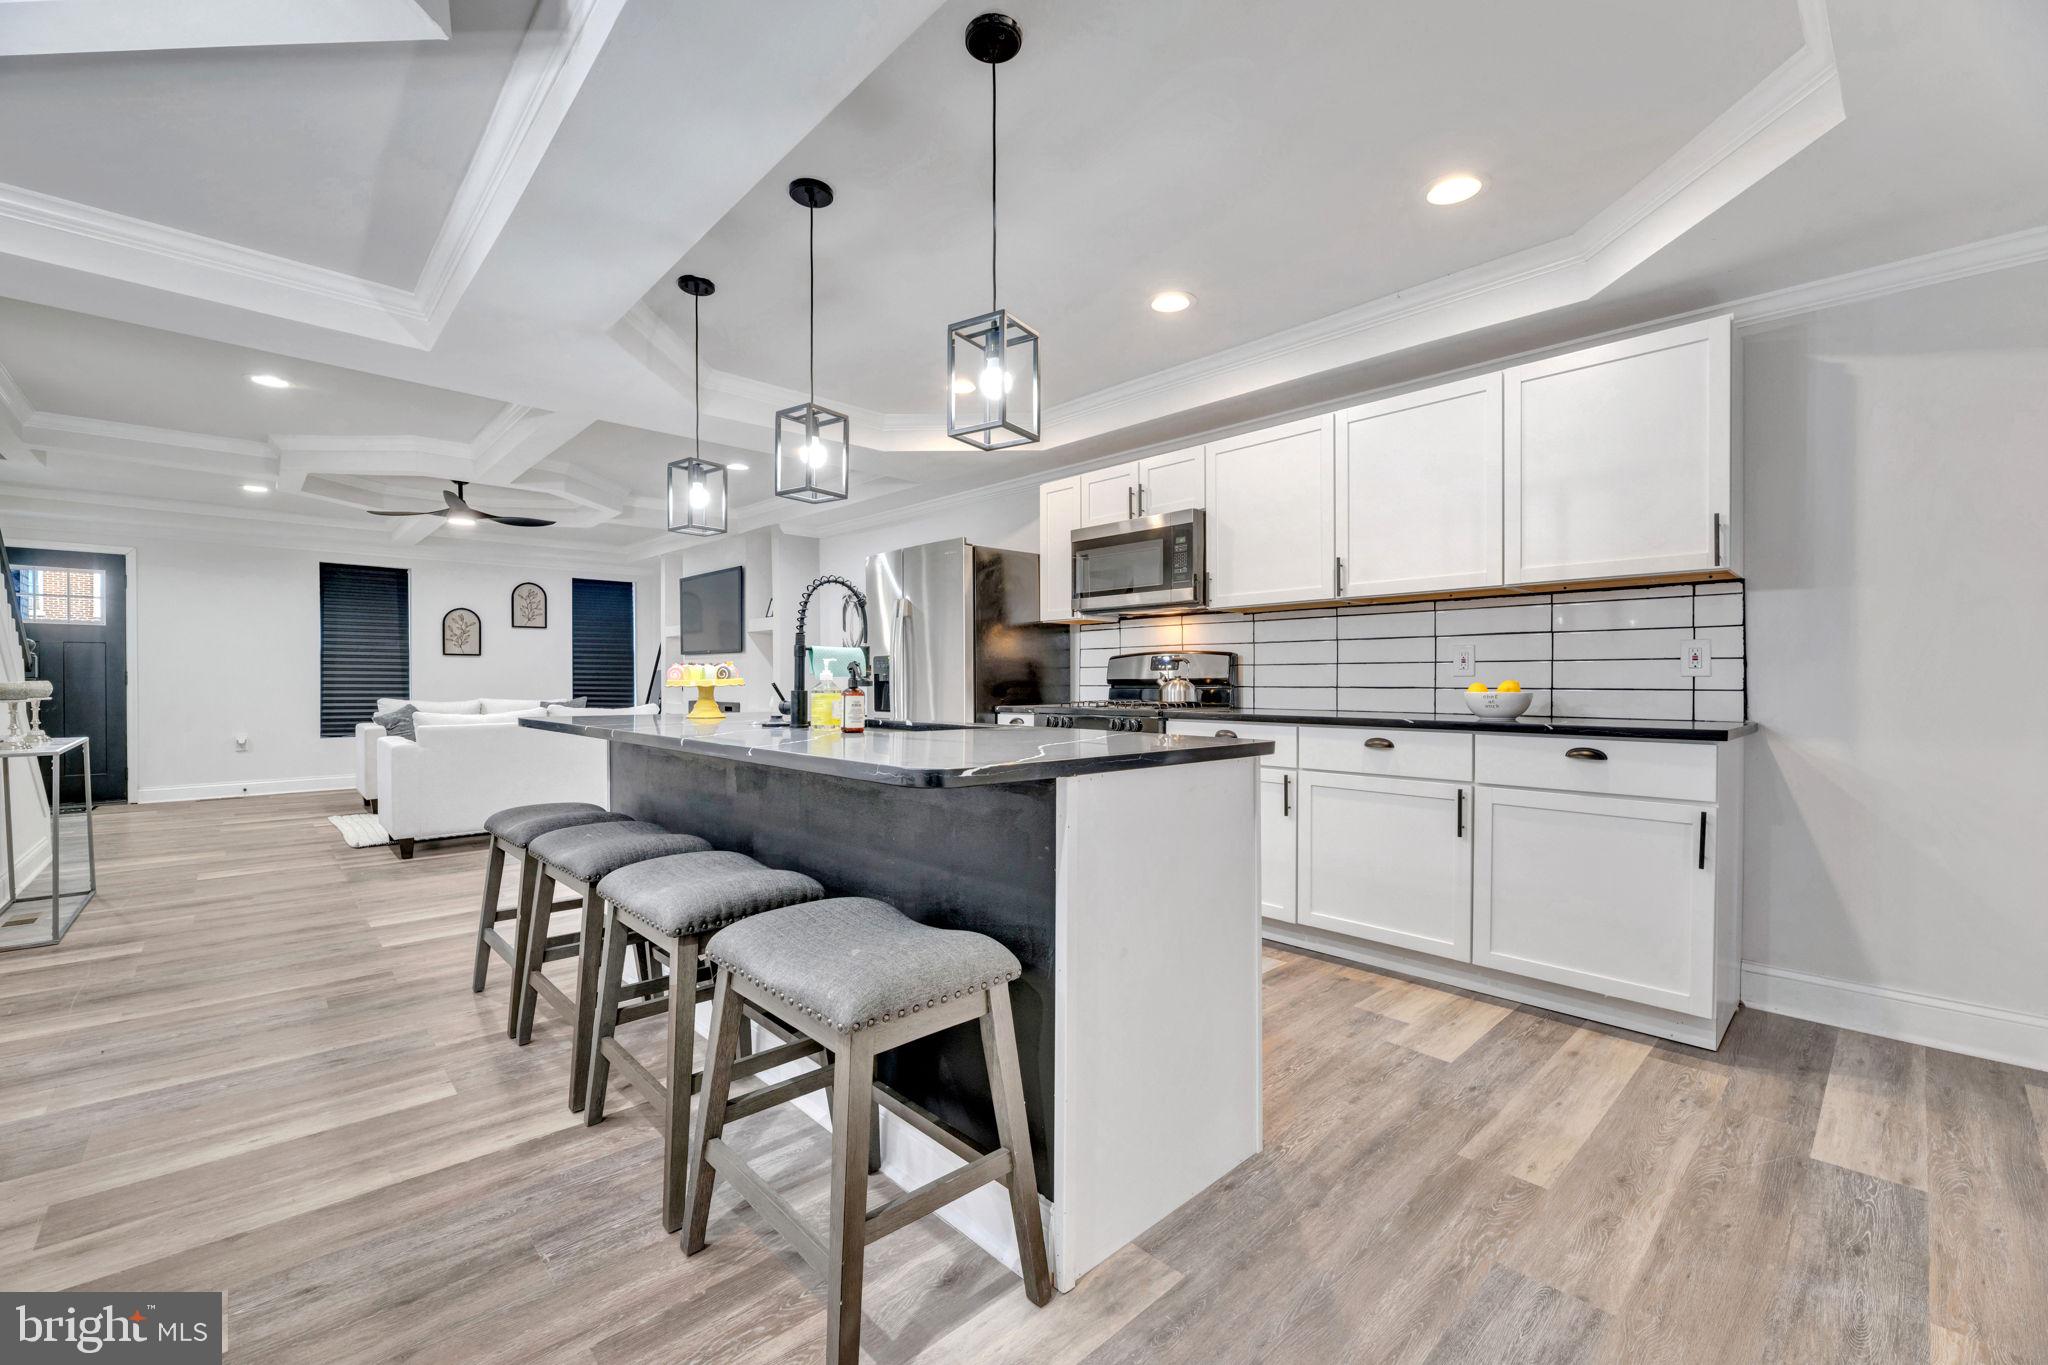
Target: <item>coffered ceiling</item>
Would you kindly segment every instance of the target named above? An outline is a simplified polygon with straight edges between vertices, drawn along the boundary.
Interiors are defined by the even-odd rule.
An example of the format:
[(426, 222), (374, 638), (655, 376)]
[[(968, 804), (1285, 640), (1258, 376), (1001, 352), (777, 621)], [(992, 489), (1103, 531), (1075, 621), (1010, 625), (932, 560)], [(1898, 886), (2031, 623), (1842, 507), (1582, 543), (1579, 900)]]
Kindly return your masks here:
[[(719, 282), (703, 309), (706, 453), (753, 466), (734, 477), (735, 523), (821, 533), (877, 514), (1577, 334), (1790, 289), (1814, 299), (1813, 282), (1925, 256), (1907, 277), (2048, 254), (2048, 17), (2030, 0), (1666, 3), (1614, 0), (1387, 7), (1326, 0), (1017, 1), (1026, 47), (1002, 72), (1002, 301), (1045, 333), (1046, 435), (1040, 446), (990, 457), (947, 442), (940, 427), (943, 324), (987, 305), (987, 73), (959, 49), (979, 1), (335, 0), (315, 14), (233, 4), (122, 19), (123, 0), (0, 0), (0, 126), (36, 131), (0, 141), (0, 516), (200, 527), (286, 518), (404, 545), (457, 532), (361, 514), (432, 498), (435, 479), (470, 477), (484, 506), (561, 521), (520, 541), (540, 554), (647, 555), (673, 544), (659, 529), (662, 468), (695, 425), (684, 269)], [(773, 499), (765, 456), (771, 412), (802, 396), (805, 220), (783, 189), (796, 173), (831, 180), (839, 201), (818, 217), (819, 399), (853, 414), (855, 501), (816, 511)], [(1440, 209), (1421, 190), (1452, 169), (1486, 181), (1477, 199)], [(1196, 295), (1192, 310), (1162, 317), (1145, 301), (1169, 285)], [(295, 387), (258, 390), (250, 373), (278, 373)]]

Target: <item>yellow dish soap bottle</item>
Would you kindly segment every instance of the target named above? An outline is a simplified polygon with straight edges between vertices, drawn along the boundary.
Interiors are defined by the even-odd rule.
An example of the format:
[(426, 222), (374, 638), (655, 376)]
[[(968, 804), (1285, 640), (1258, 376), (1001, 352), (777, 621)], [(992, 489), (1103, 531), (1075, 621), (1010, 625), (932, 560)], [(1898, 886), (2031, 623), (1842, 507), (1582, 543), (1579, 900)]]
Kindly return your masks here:
[(840, 727), (842, 712), (842, 697), (828, 661), (821, 671), (817, 688), (810, 696), (810, 723), (815, 728), (836, 729)]

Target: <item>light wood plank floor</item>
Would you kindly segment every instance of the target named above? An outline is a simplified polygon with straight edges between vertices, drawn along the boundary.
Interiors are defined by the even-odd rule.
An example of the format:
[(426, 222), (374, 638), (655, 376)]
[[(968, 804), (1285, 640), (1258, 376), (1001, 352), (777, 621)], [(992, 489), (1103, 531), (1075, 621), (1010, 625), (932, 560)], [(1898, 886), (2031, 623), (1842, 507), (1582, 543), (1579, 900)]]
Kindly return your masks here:
[[(2048, 1076), (1751, 1012), (1713, 1055), (1305, 956), (1274, 952), (1265, 974), (1267, 1149), (1044, 1310), (1031, 1309), (1014, 1279), (934, 1219), (889, 1240), (872, 1256), (863, 1346), (875, 1362), (1757, 1362), (2040, 1362), (2048, 1359)], [(476, 841), (422, 847), (415, 862), (345, 846), (323, 816), (358, 809), (351, 796), (317, 795), (108, 810), (102, 815), (102, 895), (59, 950), (0, 957), (0, 1287), (225, 1290), (229, 1359), (242, 1362), (800, 1362), (821, 1355), (823, 1315), (806, 1270), (758, 1219), (721, 1193), (707, 1254), (686, 1262), (656, 1218), (656, 1133), (643, 1112), (616, 1100), (612, 1120), (590, 1130), (565, 1109), (565, 1028), (547, 1017), (524, 1051), (502, 1037), (504, 968), (481, 998), (466, 983), (483, 852)], [(797, 1115), (748, 1119), (730, 1134), (815, 1217), (823, 1218), (825, 1134)]]

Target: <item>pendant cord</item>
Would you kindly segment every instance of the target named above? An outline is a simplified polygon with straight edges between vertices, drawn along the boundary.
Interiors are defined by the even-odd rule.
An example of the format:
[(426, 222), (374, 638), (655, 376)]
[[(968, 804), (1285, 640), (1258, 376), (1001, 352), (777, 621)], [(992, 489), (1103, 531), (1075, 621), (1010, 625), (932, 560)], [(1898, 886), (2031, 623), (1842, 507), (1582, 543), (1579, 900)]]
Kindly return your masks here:
[(997, 108), (997, 64), (992, 61), (989, 65), (991, 79), (991, 313), (998, 307), (997, 258), (999, 223), (997, 208), (998, 169)]
[(694, 442), (693, 461), (701, 463), (701, 325), (700, 320), (701, 298), (693, 294), (693, 379), (695, 387)]
[(809, 376), (808, 380), (810, 405), (815, 406), (815, 206), (809, 208), (809, 352), (808, 356)]

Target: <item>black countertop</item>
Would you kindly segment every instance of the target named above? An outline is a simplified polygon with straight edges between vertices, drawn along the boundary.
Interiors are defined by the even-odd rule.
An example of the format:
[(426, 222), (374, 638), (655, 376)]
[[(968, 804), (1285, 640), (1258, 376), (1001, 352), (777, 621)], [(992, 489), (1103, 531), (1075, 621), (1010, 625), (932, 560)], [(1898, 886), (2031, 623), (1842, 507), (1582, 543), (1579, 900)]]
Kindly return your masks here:
[(1758, 728), (1755, 722), (1679, 721), (1521, 718), (1516, 720), (1492, 720), (1471, 716), (1268, 709), (1228, 709), (1202, 708), (1180, 717), (1188, 720), (1311, 725), (1345, 725), (1494, 734), (1514, 734), (1705, 741), (1724, 741), (1750, 734)]
[(720, 721), (692, 721), (674, 715), (522, 719), (527, 727), (724, 759), (898, 786), (939, 787), (1004, 784), (1172, 765), (1257, 757), (1274, 752), (1272, 742), (1015, 726), (974, 726), (897, 729), (874, 725), (858, 736), (816, 727), (793, 731), (784, 725), (767, 725), (762, 716), (730, 716)]

